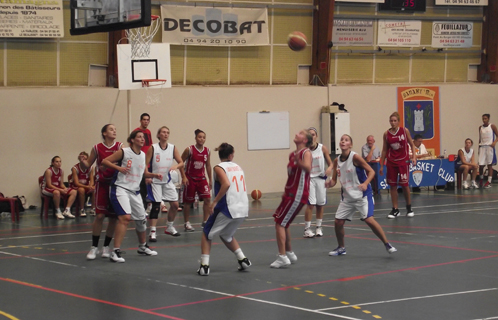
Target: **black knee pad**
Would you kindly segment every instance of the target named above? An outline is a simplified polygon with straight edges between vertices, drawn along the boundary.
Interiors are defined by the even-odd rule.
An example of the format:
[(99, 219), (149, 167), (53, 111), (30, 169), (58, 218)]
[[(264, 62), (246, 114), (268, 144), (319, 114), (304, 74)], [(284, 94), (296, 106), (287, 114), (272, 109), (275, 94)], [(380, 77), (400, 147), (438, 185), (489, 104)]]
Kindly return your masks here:
[(152, 206), (149, 216), (149, 219), (158, 219), (158, 217), (160, 209), (160, 202), (154, 202), (153, 201)]

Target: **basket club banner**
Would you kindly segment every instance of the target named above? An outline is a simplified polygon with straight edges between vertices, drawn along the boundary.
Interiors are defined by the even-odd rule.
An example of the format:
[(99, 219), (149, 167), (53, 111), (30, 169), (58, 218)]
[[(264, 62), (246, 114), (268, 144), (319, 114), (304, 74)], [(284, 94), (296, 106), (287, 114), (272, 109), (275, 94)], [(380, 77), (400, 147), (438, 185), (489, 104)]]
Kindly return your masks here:
[(268, 25), (268, 16), (266, 8), (258, 9), (223, 8), (180, 6), (161, 5), (162, 33), (162, 42), (171, 44), (184, 45), (221, 46), (260, 46), (269, 44)]

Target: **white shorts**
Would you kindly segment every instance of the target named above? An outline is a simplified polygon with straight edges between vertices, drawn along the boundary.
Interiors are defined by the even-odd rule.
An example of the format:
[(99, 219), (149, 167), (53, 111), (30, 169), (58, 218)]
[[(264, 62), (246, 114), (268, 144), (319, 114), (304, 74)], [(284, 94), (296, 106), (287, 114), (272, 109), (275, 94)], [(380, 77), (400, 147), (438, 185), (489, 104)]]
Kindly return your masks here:
[(480, 146), (479, 149), (479, 164), (480, 166), (491, 165), (495, 165), (496, 163), (496, 158), (495, 149), (490, 146)]
[(178, 194), (177, 190), (175, 186), (172, 182), (165, 184), (156, 184), (154, 183), (147, 185), (147, 198), (153, 202), (158, 202), (165, 201), (169, 202), (178, 201)]
[(326, 204), (326, 190), (325, 183), (326, 179), (321, 177), (314, 177), (310, 179), (310, 188), (309, 193), (308, 204), (322, 206)]
[(131, 215), (131, 220), (136, 220), (140, 221), (146, 219), (146, 215), (142, 199), (139, 192), (133, 192), (123, 188), (112, 185), (110, 189), (110, 199), (116, 215)]
[(372, 216), (374, 211), (374, 200), (372, 194), (368, 194), (359, 200), (355, 201), (350, 200), (346, 201), (342, 200), (339, 205), (335, 217), (336, 219), (345, 220), (351, 221), (353, 216), (356, 211), (360, 211), (360, 219), (364, 220)]
[(234, 218), (236, 219), (229, 218), (222, 213), (218, 212), (211, 215), (206, 222), (203, 231), (208, 239), (211, 240), (217, 235), (227, 242), (231, 242), (235, 233), (240, 225), (244, 222), (245, 218)]

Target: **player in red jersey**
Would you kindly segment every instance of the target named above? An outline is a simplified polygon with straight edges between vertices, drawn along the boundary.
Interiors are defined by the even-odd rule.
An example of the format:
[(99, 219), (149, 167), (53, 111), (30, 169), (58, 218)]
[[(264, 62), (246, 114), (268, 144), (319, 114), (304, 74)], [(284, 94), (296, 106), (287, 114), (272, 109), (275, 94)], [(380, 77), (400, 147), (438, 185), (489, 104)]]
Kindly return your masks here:
[(109, 211), (110, 207), (109, 194), (110, 186), (115, 170), (102, 166), (102, 161), (106, 158), (122, 148), (122, 143), (115, 142), (116, 136), (116, 127), (112, 124), (107, 124), (102, 128), (101, 133), (104, 142), (95, 145), (92, 149), (89, 159), (82, 162), (86, 168), (90, 168), (96, 160), (96, 178), (95, 203), (96, 217), (93, 223), (92, 230), (92, 246), (90, 251), (87, 255), (87, 259), (91, 260), (95, 259), (98, 253), (98, 244), (102, 230), (104, 218), (108, 217), (109, 221), (106, 232), (102, 254), (102, 258), (110, 258), (110, 250), (109, 245), (113, 236), (117, 221), (115, 214)]
[[(402, 187), (403, 193), (405, 198), (407, 211), (407, 217), (413, 217), (414, 213), (411, 207), (411, 200), (409, 184), (409, 164), (410, 160), (409, 153), (409, 146), (415, 151), (415, 147), (411, 135), (408, 129), (399, 126), (400, 117), (399, 113), (395, 112), (390, 115), (389, 121), (392, 127), (383, 134), (383, 147), (380, 162), (380, 167), (379, 174), (383, 176), (383, 170), (384, 160), (387, 158), (386, 168), (387, 166), (386, 178), (390, 188), (391, 197), (393, 208), (386, 218), (393, 219), (399, 215), (398, 202), (398, 196), (397, 189), (398, 185)], [(412, 158), (413, 165), (416, 165), (416, 153), (413, 153)]]
[[(64, 220), (64, 217), (75, 218), (75, 216), (71, 214), (70, 209), (75, 200), (76, 196), (76, 189), (66, 188), (63, 182), (64, 180), (64, 173), (61, 167), (61, 159), (58, 155), (52, 158), (50, 167), (46, 170), (44, 174), (44, 178), (41, 186), (42, 192), (45, 196), (53, 197), (54, 204), (56, 209), (56, 215), (57, 219)], [(65, 210), (61, 214), (60, 207), (60, 202), (61, 196), (68, 196)]]
[(313, 138), (309, 130), (304, 129), (297, 133), (294, 140), (297, 150), (289, 154), (289, 162), (287, 166), (288, 176), (282, 200), (274, 215), (277, 243), (279, 254), (277, 258), (270, 266), (273, 268), (281, 268), (297, 262), (297, 257), (291, 247), (291, 239), (289, 227), (295, 217), (300, 211), (303, 206), (308, 202), (310, 181), (310, 174), (312, 167), (312, 156), (309, 148), (313, 143)]
[(79, 162), (72, 167), (72, 171), (71, 178), (69, 182), (71, 187), (77, 190), (80, 207), (80, 217), (86, 217), (86, 213), (84, 208), (86, 196), (89, 195), (92, 197), (92, 206), (95, 202), (94, 194), (95, 190), (93, 171), (92, 168), (85, 168), (82, 161), (87, 160), (89, 155), (86, 152), (82, 151), (78, 157)]
[[(185, 205), (183, 210), (185, 223), (184, 228), (186, 232), (194, 231), (189, 221), (190, 210), (190, 206), (195, 200), (195, 194), (198, 194), (199, 199), (203, 199), (203, 224), (206, 221), (210, 214), (210, 209), (211, 187), (212, 176), (210, 160), (210, 153), (209, 148), (205, 147), (206, 135), (202, 130), (198, 129), (195, 132), (195, 138), (196, 144), (186, 148), (182, 155), (182, 159), (185, 165), (184, 169), (180, 169), (182, 176), (183, 189), (182, 198)], [(206, 180), (206, 171), (207, 173), (208, 180)]]

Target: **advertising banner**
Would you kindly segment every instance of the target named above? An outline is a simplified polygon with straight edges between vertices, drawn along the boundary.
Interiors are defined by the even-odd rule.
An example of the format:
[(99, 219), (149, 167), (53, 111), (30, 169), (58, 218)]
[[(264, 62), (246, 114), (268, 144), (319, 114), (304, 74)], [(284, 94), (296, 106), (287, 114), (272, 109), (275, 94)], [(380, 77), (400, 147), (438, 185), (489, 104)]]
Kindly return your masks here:
[(438, 5), (445, 5), (472, 6), (487, 6), (488, 4), (488, 0), (435, 0), (435, 4)]
[(333, 32), (332, 41), (334, 46), (373, 46), (374, 42), (373, 35), (373, 20), (340, 19), (334, 19)]
[(378, 25), (378, 46), (410, 47), (419, 46), (420, 44), (422, 24), (421, 21), (409, 20), (379, 20)]
[(60, 38), (64, 36), (63, 13), (63, 9), (62, 0), (53, 0), (43, 1), (28, 0), (24, 1), (0, 1), (0, 38)]
[(438, 21), (434, 21), (432, 29), (432, 47), (437, 48), (459, 48), (472, 47), (473, 33), (473, 22), (464, 22)]
[(256, 9), (234, 8), (196, 7), (161, 5), (162, 32), (162, 42), (181, 45), (224, 46), (257, 46), (269, 44), (267, 8)]

